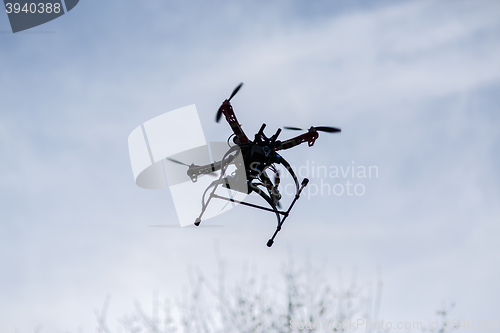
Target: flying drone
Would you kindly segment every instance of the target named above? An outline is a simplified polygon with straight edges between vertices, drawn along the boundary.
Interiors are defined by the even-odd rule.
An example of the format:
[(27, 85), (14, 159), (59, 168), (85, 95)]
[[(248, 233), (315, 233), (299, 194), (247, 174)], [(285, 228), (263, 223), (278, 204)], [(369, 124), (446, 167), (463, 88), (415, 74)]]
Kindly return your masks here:
[[(277, 229), (267, 243), (268, 248), (272, 246), (275, 238), (307, 183), (310, 181), (305, 177), (300, 184), (297, 177), (288, 162), (277, 151), (289, 149), (306, 142), (311, 148), (319, 136), (319, 132), (335, 133), (342, 131), (338, 128), (325, 126), (311, 126), (308, 130), (295, 127), (283, 127), (289, 130), (303, 130), (308, 132), (284, 141), (276, 140), (281, 132), (281, 127), (269, 138), (264, 134), (265, 122), (255, 135), (253, 141), (248, 138), (238, 122), (230, 102), (244, 84), (240, 83), (234, 90), (228, 99), (223, 102), (216, 114), (216, 123), (224, 115), (233, 132), (227, 142), (233, 137), (234, 146), (230, 147), (221, 160), (207, 165), (189, 165), (168, 157), (170, 161), (188, 166), (187, 174), (192, 182), (196, 182), (199, 176), (208, 175), (216, 175), (215, 171), (221, 170), (220, 175), (207, 187), (202, 196), (202, 209), (194, 224), (199, 227), (203, 215), (212, 199), (220, 199), (276, 213), (277, 221)], [(295, 197), (286, 211), (282, 210), (280, 205), (281, 195), (279, 191), (280, 177), (276, 164), (282, 165), (291, 176), (295, 184)], [(257, 193), (269, 204), (270, 208), (222, 196), (214, 192), (220, 186), (246, 194)], [(235, 169), (231, 174), (226, 174), (229, 165), (234, 165)], [(275, 174), (272, 181), (267, 174), (268, 170)]]

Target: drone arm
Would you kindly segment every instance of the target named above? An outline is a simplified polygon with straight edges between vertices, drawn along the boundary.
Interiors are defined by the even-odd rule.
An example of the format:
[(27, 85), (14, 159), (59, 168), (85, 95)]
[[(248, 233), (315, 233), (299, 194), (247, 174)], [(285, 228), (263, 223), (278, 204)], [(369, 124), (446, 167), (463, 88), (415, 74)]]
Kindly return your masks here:
[(225, 101), (224, 101), (220, 108), (220, 110), (224, 115), (225, 116), (227, 121), (231, 127), (234, 133), (237, 137), (238, 138), (240, 143), (245, 143), (250, 142), (237, 120), (232, 107), (229, 101), (227, 100)]
[(280, 143), (275, 147), (274, 151), (289, 149), (302, 143), (307, 142), (308, 142), (308, 146), (310, 147), (314, 145), (315, 141), (318, 137), (319, 136), (317, 131), (315, 130), (310, 130), (308, 132)]
[(198, 176), (212, 173), (212, 172), (220, 170), (221, 168), (220, 162), (216, 162), (209, 164), (200, 166), (192, 165), (191, 165), (187, 171), (188, 176), (190, 177), (193, 182), (196, 182)]
[[(198, 176), (205, 174), (209, 174), (219, 170), (222, 168), (222, 159), (221, 161), (217, 161), (213, 163), (200, 166), (192, 165), (191, 165), (187, 171), (188, 176), (191, 178), (192, 182), (196, 182)], [(225, 162), (224, 162), (226, 165), (232, 163), (235, 157), (236, 156), (229, 156)]]

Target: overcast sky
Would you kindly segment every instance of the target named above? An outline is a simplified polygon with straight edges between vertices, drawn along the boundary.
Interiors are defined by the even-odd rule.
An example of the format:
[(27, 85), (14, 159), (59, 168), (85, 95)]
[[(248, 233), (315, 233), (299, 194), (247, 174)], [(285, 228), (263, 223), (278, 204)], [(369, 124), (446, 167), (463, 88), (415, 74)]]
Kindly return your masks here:
[[(148, 305), (155, 290), (163, 297), (175, 297), (188, 282), (187, 266), (198, 267), (209, 276), (216, 274), (215, 243), (235, 274), (239, 273), (244, 262), (256, 265), (259, 273), (268, 275), (279, 285), (279, 268), (291, 250), (298, 261), (308, 253), (316, 264), (327, 262), (327, 272), (335, 283), (339, 267), (348, 275), (357, 266), (359, 282), (375, 280), (380, 266), (384, 285), (380, 319), (396, 321), (428, 320), (443, 303), (456, 302), (452, 319), (498, 319), (500, 292), (500, 207), (500, 2), (492, 0), (422, 1), (361, 1), (333, 0), (256, 2), (220, 1), (81, 1), (69, 14), (23, 33), (11, 34), (6, 13), (0, 16), (0, 86), (2, 105), (0, 116), (0, 326), (1, 332), (31, 332), (39, 324), (46, 332), (75, 331), (93, 332), (96, 325), (93, 311), (111, 294), (109, 324), (114, 329), (117, 317), (133, 309), (134, 298)], [(280, 126), (341, 126), (342, 134), (321, 134), (314, 147), (301, 146), (282, 154), (291, 164), (333, 167), (376, 166), (379, 177), (311, 178), (311, 185), (363, 184), (364, 195), (313, 195), (308, 191), (295, 207), (271, 249), (265, 245), (275, 228), (275, 216), (240, 206), (207, 222), (221, 228), (162, 228), (150, 226), (178, 224), (170, 192), (141, 189), (134, 182), (127, 147), (128, 134), (142, 123), (165, 112), (195, 103), (208, 141), (225, 141), (231, 132), (228, 124), (213, 122), (217, 108), (240, 81), (246, 83), (232, 102), (239, 121), (250, 136), (265, 122), (270, 135)], [(284, 130), (280, 139), (297, 134)]]

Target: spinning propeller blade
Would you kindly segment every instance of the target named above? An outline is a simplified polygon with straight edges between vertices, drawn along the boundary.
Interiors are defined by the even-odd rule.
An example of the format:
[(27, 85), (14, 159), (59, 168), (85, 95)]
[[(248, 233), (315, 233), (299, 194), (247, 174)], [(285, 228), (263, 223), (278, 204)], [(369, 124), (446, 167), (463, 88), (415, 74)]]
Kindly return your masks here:
[(228, 100), (229, 101), (235, 96), (240, 89), (242, 87), (243, 83), (240, 83), (233, 91), (231, 95)]
[[(314, 127), (313, 125), (312, 129), (319, 131), (330, 133), (341, 132), (341, 129), (339, 128), (332, 127), (326, 126), (322, 126)], [(296, 127), (291, 127), (285, 126), (284, 129), (293, 130), (299, 130), (308, 131), (308, 129), (304, 129)]]
[[(226, 101), (230, 101), (237, 93), (240, 89), (242, 87), (243, 83), (240, 83), (233, 91), (228, 100)], [(222, 115), (222, 106), (217, 112), (216, 116), (216, 120), (217, 124), (219, 122)]]
[(319, 127), (314, 127), (317, 131), (321, 131), (329, 133), (340, 132), (341, 132), (341, 129), (333, 127), (323, 126), (317, 126)]
[(171, 158), (167, 158), (167, 160), (168, 160), (175, 163), (182, 165), (189, 166), (187, 167), (191, 166), (187, 164)]
[(217, 110), (216, 120), (217, 124), (219, 122), (222, 115), (222, 108), (223, 107), (219, 108), (218, 112)]

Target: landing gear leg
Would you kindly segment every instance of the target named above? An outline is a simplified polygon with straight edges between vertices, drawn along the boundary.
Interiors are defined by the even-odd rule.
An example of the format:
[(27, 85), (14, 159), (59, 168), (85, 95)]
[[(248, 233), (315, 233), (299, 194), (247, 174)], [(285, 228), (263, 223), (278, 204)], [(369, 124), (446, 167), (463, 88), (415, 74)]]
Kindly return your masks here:
[(274, 239), (279, 231), (280, 231), (282, 226), (284, 222), (288, 216), (296, 201), (298, 200), (303, 189), (308, 183), (309, 181), (306, 177), (302, 182), (300, 188), (290, 206), (286, 212), (284, 217), (278, 225), (276, 230), (271, 239), (268, 240), (267, 245), (269, 247), (273, 246), (274, 240)]
[[(199, 226), (201, 222), (201, 218), (203, 215), (211, 200), (218, 185), (220, 181), (220, 179), (218, 179), (210, 184), (205, 191), (202, 197), (202, 209), (199, 216), (196, 219), (194, 223), (195, 226)], [(204, 201), (205, 196), (207, 192), (212, 186), (213, 188), (213, 189), (209, 196), (209, 197), (206, 203)]]

